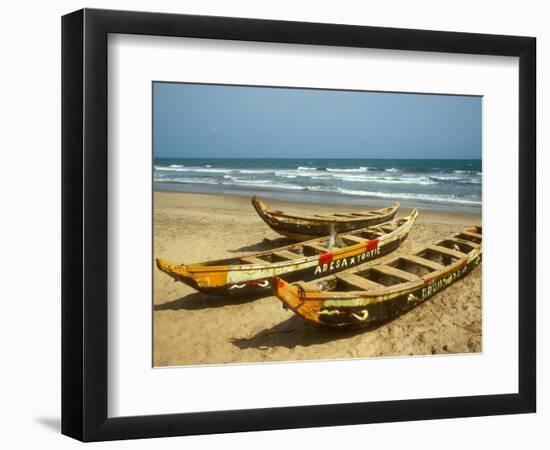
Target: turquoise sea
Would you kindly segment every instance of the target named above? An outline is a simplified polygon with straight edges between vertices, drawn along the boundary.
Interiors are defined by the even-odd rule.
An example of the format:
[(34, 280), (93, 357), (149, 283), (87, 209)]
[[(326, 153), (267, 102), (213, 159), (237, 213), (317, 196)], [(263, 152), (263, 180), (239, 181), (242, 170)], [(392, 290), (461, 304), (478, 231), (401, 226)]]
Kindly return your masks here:
[(482, 200), (482, 160), (424, 159), (208, 159), (154, 158), (154, 189), (245, 195), (256, 195), (284, 200), (323, 203), (385, 205), (394, 201), (400, 201), (403, 207), (415, 207), (437, 210), (480, 212)]

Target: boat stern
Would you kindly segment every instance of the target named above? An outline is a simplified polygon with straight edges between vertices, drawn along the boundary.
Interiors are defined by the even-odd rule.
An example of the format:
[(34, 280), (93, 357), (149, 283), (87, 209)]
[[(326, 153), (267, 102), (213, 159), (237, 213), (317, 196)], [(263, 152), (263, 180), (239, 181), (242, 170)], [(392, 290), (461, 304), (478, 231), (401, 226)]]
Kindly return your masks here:
[(171, 263), (167, 261), (157, 257), (156, 262), (157, 268), (161, 271), (165, 273), (173, 278), (177, 281), (183, 282), (186, 284), (191, 284), (193, 278), (191, 274), (186, 270), (186, 266), (178, 264)]
[(324, 301), (317, 292), (307, 292), (300, 286), (300, 282), (294, 283), (289, 283), (279, 278), (273, 278), (271, 284), (274, 295), (278, 297), (286, 308), (290, 308), (294, 312), (303, 319), (320, 324), (325, 324), (320, 317), (320, 312), (323, 306)]
[(405, 235), (405, 237), (407, 237), (412, 228), (416, 221), (418, 216), (418, 209), (414, 208), (408, 216), (404, 217), (404, 218), (406, 222), (405, 226), (403, 227), (403, 231)]
[(392, 206), (388, 208), (390, 215), (389, 217), (391, 221), (391, 219), (395, 218), (396, 215), (401, 206), (400, 204), (401, 203), (396, 201), (393, 206)]
[(255, 196), (254, 195), (251, 202), (256, 211), (260, 214), (264, 214), (267, 210), (268, 209), (266, 204), (257, 197)]
[(156, 258), (156, 264), (158, 269), (171, 277), (175, 280), (183, 283), (203, 293), (217, 295), (230, 293), (230, 289), (228, 285), (228, 266), (211, 266), (174, 264), (162, 259)]
[(302, 296), (303, 298), (303, 290), (296, 285), (291, 283), (289, 283), (278, 277), (271, 278), (271, 285), (273, 294), (281, 300), (285, 307), (288, 307), (295, 311), (300, 307), (301, 303), (303, 303)]

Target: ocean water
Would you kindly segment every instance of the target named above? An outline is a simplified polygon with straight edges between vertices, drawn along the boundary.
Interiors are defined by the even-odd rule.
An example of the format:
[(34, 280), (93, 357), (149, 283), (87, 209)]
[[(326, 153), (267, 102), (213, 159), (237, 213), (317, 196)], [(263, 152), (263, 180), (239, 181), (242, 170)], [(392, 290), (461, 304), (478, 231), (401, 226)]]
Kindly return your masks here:
[(154, 158), (154, 188), (160, 190), (174, 190), (192, 192), (223, 193), (243, 195), (254, 195), (285, 200), (324, 203), (385, 205), (399, 200), (403, 207), (415, 207), (437, 210), (462, 211), (480, 213), (482, 198), (482, 160), (422, 159), (225, 159), (182, 159)]

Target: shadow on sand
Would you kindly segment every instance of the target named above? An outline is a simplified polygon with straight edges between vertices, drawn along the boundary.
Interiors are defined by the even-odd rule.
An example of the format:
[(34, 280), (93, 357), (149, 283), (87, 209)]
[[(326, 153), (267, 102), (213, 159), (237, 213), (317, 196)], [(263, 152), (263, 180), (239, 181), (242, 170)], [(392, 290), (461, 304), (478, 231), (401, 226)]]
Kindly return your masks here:
[(268, 291), (244, 296), (242, 295), (233, 297), (228, 295), (224, 296), (216, 296), (208, 295), (197, 292), (193, 293), (181, 298), (161, 304), (154, 305), (154, 311), (164, 311), (169, 310), (173, 311), (184, 310), (198, 310), (223, 307), (230, 305), (239, 305), (254, 301), (272, 294)]
[(348, 329), (341, 329), (325, 327), (309, 323), (297, 316), (293, 316), (268, 329), (259, 332), (253, 336), (246, 338), (236, 338), (231, 340), (231, 343), (241, 349), (257, 348), (264, 347), (285, 347), (291, 349), (298, 345), (303, 346), (307, 346), (326, 343), (348, 338), (374, 330), (383, 325), (382, 323), (367, 327)]
[(275, 239), (269, 239), (265, 238), (260, 242), (255, 244), (249, 245), (244, 246), (237, 249), (227, 251), (234, 253), (254, 251), (257, 252), (273, 250), (277, 248), (289, 245), (296, 242), (284, 237), (280, 237)]

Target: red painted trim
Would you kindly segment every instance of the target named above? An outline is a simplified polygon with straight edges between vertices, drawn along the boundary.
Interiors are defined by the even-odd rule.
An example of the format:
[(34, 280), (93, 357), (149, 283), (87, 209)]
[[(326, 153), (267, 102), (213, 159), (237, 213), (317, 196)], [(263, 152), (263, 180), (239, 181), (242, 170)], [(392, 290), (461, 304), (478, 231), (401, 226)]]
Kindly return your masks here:
[(331, 253), (325, 253), (321, 255), (319, 259), (319, 264), (323, 264), (330, 263), (333, 259), (333, 254)]
[(374, 239), (369, 241), (366, 243), (366, 251), (369, 251), (377, 248), (379, 243), (378, 239)]

